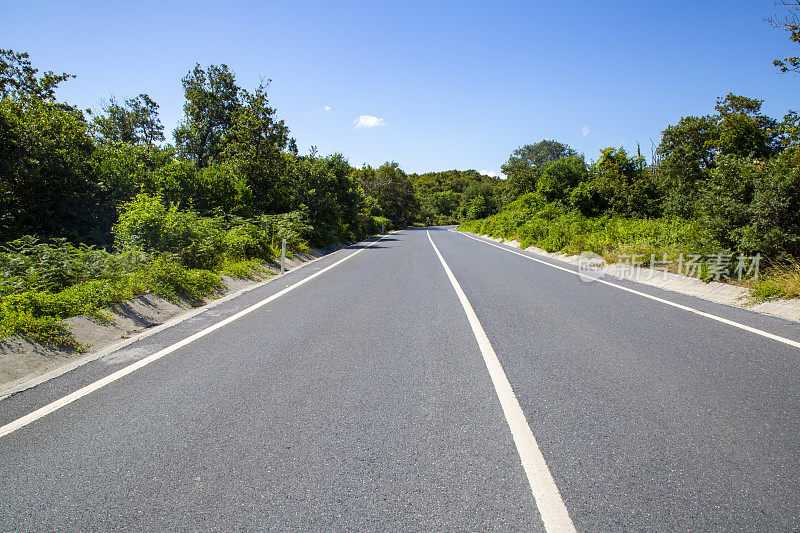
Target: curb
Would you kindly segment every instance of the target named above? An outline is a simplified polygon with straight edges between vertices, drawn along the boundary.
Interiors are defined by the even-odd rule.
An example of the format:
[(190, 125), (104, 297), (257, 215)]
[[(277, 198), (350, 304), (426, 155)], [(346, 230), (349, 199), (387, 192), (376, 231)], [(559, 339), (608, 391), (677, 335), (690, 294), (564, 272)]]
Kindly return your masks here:
[[(794, 322), (800, 322), (800, 299), (777, 300), (755, 303), (750, 301), (750, 293), (746, 288), (714, 281), (708, 282), (695, 278), (648, 268), (610, 263), (606, 263), (598, 269), (601, 276), (607, 275), (615, 279), (629, 281), (699, 298), (721, 304), (748, 310), (785, 319)], [(577, 264), (581, 257), (577, 255), (570, 256), (565, 254), (551, 253), (535, 246), (531, 246), (522, 250), (564, 263)], [(451, 230), (516, 248), (522, 249), (520, 242), (513, 240), (506, 240), (459, 230)]]
[[(86, 364), (106, 356), (157, 333), (165, 330), (206, 311), (250, 291), (254, 290), (281, 278), (282, 276), (276, 275), (270, 278), (240, 289), (234, 290), (199, 307), (190, 309), (185, 312), (173, 317), (162, 323), (151, 327), (126, 339), (115, 342), (95, 352), (91, 352), (68, 360), (64, 364), (42, 372), (19, 378), (0, 387), (0, 401), (13, 395), (51, 380), (67, 373)], [(344, 246), (313, 259), (302, 263), (286, 272), (294, 272), (321, 259), (328, 257), (344, 249)]]

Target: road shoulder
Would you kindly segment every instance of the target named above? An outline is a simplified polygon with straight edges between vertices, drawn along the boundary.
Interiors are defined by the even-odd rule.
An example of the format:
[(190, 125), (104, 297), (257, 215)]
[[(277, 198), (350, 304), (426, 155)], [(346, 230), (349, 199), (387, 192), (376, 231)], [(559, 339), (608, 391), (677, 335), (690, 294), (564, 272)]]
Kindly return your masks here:
[[(190, 319), (238, 296), (258, 288), (276, 279), (279, 276), (272, 275), (254, 280), (239, 279), (224, 276), (225, 288), (217, 293), (202, 306), (193, 307), (187, 303), (171, 302), (157, 295), (148, 293), (103, 310), (110, 319), (105, 323), (84, 315), (64, 320), (79, 343), (89, 348), (84, 352), (48, 346), (19, 337), (12, 337), (0, 341), (0, 400), (55, 378), (97, 359), (107, 356), (143, 339)], [(337, 249), (312, 249), (306, 254), (299, 254), (286, 262), (287, 271), (294, 271), (323, 257)], [(275, 265), (266, 265), (274, 270)]]
[[(653, 269), (619, 264), (603, 264), (592, 275), (618, 280), (623, 280), (659, 288), (668, 291), (695, 297), (721, 304), (781, 318), (796, 322), (800, 321), (800, 299), (774, 300), (758, 303), (753, 302), (746, 288), (714, 281), (708, 282), (695, 278)], [(523, 249), (518, 241), (500, 239), (464, 231), (451, 230), (465, 235), (515, 248), (562, 263), (578, 264), (581, 256), (552, 253), (533, 246)]]

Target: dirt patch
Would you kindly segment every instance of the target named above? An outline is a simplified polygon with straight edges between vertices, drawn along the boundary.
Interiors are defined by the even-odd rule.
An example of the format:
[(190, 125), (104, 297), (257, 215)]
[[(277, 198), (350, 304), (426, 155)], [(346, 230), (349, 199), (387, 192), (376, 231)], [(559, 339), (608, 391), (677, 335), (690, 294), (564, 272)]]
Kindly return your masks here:
[(36, 373), (43, 373), (68, 361), (79, 353), (72, 351), (55, 349), (17, 337), (13, 337), (0, 340), (0, 387), (26, 376)]

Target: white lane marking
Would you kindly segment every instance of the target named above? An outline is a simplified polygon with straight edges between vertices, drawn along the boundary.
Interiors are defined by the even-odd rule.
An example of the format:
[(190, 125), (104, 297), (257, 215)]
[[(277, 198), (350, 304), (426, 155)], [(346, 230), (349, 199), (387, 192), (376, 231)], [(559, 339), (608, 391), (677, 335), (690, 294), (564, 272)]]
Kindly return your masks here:
[[(19, 392), (29, 389), (58, 377), (88, 363), (105, 357), (142, 340), (176, 325), (188, 320), (194, 320), (197, 315), (204, 314), (208, 316), (220, 316), (219, 312), (210, 310), (244, 294), (281, 280), (281, 276), (273, 276), (273, 277), (238, 290), (232, 291), (228, 294), (213, 300), (202, 306), (188, 311), (158, 325), (146, 329), (140, 333), (107, 346), (99, 351), (74, 359), (69, 363), (42, 374), (27, 378), (22, 378), (10, 382), (9, 386), (0, 389), (0, 402)], [(346, 249), (340, 249), (301, 264), (291, 269), (292, 274), (323, 259), (332, 257)]]
[[(714, 320), (785, 344), (796, 348), (800, 348), (800, 342), (796, 341), (749, 326), (709, 313), (636, 290), (601, 279), (594, 279), (593, 282), (600, 283), (668, 305), (688, 312)], [(488, 245), (493, 246), (502, 250), (568, 273), (575, 275), (581, 275), (577, 272), (548, 262), (514, 250), (509, 249), (476, 237), (461, 232), (457, 232), (466, 237)]]
[(267, 298), (231, 316), (149, 356), (69, 394), (26, 415), (0, 427), (0, 438), (5, 436), (37, 420), (60, 409), (73, 402), (116, 381), (129, 374), (233, 322), (273, 301), (353, 257), (359, 253), (384, 239), (388, 235), (384, 235), (380, 239), (371, 242), (367, 245), (342, 259), (287, 287)]
[(460, 301), (479, 346), (499, 399), (539, 511), (548, 532), (574, 532), (575, 528), (562, 498), (521, 407), (493, 348), (474, 310), (457, 280), (428, 232), (428, 237)]

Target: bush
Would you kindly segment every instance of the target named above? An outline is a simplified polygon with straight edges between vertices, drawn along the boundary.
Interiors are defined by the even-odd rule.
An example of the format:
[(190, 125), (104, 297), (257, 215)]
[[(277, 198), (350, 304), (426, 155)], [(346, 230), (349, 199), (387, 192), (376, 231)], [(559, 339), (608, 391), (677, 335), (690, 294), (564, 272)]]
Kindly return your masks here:
[(63, 239), (53, 239), (49, 242), (41, 242), (34, 236), (25, 236), (0, 246), (0, 296), (23, 292), (31, 289), (43, 291), (54, 292), (87, 280), (112, 276), (120, 269), (117, 258), (103, 250), (84, 245), (75, 246)]
[(133, 248), (152, 253), (167, 253), (176, 255), (190, 268), (213, 268), (221, 262), (222, 245), (221, 240), (221, 232), (214, 226), (213, 219), (200, 216), (190, 211), (179, 211), (175, 205), (167, 207), (157, 198), (144, 194), (140, 194), (130, 202), (122, 206), (119, 219), (113, 228), (116, 246), (120, 249)]
[[(73, 316), (85, 315), (103, 319), (102, 308), (150, 291), (173, 301), (186, 297), (192, 304), (197, 303), (222, 286), (219, 274), (207, 270), (187, 269), (176, 256), (163, 254), (155, 256), (136, 250), (115, 254), (85, 246), (77, 247), (60, 239), (43, 244), (33, 237), (28, 236), (8, 243), (0, 253), (0, 271), (4, 274), (0, 288), (0, 338), (12, 335), (20, 335), (48, 344), (80, 348), (60, 320)], [(248, 265), (252, 275), (257, 270), (254, 265)]]
[(257, 280), (271, 273), (259, 260), (247, 260), (237, 261), (226, 259), (220, 269), (220, 274), (224, 274), (235, 278)]
[(549, 252), (577, 254), (583, 251), (591, 251), (601, 255), (611, 262), (635, 255), (641, 255), (646, 266), (652, 253), (660, 258), (666, 253), (669, 259), (677, 259), (681, 253), (685, 255), (712, 251), (711, 239), (702, 231), (700, 223), (677, 218), (648, 219), (636, 219), (608, 216), (588, 218), (558, 202), (544, 203), (540, 194), (526, 194), (507, 206), (503, 211), (487, 219), (465, 222), (458, 229), (489, 235), (493, 237), (518, 240), (522, 247), (537, 246)]
[(271, 245), (269, 233), (261, 227), (254, 224), (246, 223), (231, 228), (222, 235), (222, 249), (224, 254), (227, 259), (242, 261), (252, 259), (260, 259), (267, 261), (273, 258), (277, 254)]
[(175, 259), (165, 255), (160, 255), (151, 262), (146, 269), (135, 273), (134, 277), (139, 277), (155, 293), (171, 301), (177, 301), (182, 297), (187, 297), (192, 304), (199, 303), (208, 295), (222, 287), (222, 281), (218, 273), (200, 269), (187, 269)]
[(712, 170), (700, 206), (702, 219), (720, 245), (749, 254), (759, 252), (768, 257), (776, 258), (786, 254), (800, 258), (800, 169), (791, 150), (778, 157), (765, 161), (737, 156), (718, 157), (718, 167)]
[(754, 300), (759, 301), (770, 300), (780, 298), (800, 298), (800, 264), (790, 258), (786, 257), (777, 262), (769, 269), (760, 276), (751, 286), (751, 293)]
[(489, 211), (486, 200), (484, 196), (476, 196), (469, 201), (466, 212), (466, 218), (469, 220), (473, 220), (485, 217)]
[(270, 241), (273, 247), (279, 247), (282, 239), (287, 239), (287, 246), (299, 251), (308, 251), (308, 241), (313, 235), (314, 229), (308, 221), (307, 215), (301, 211), (291, 211), (293, 212), (275, 215), (263, 215), (257, 218), (258, 223), (270, 237)]

